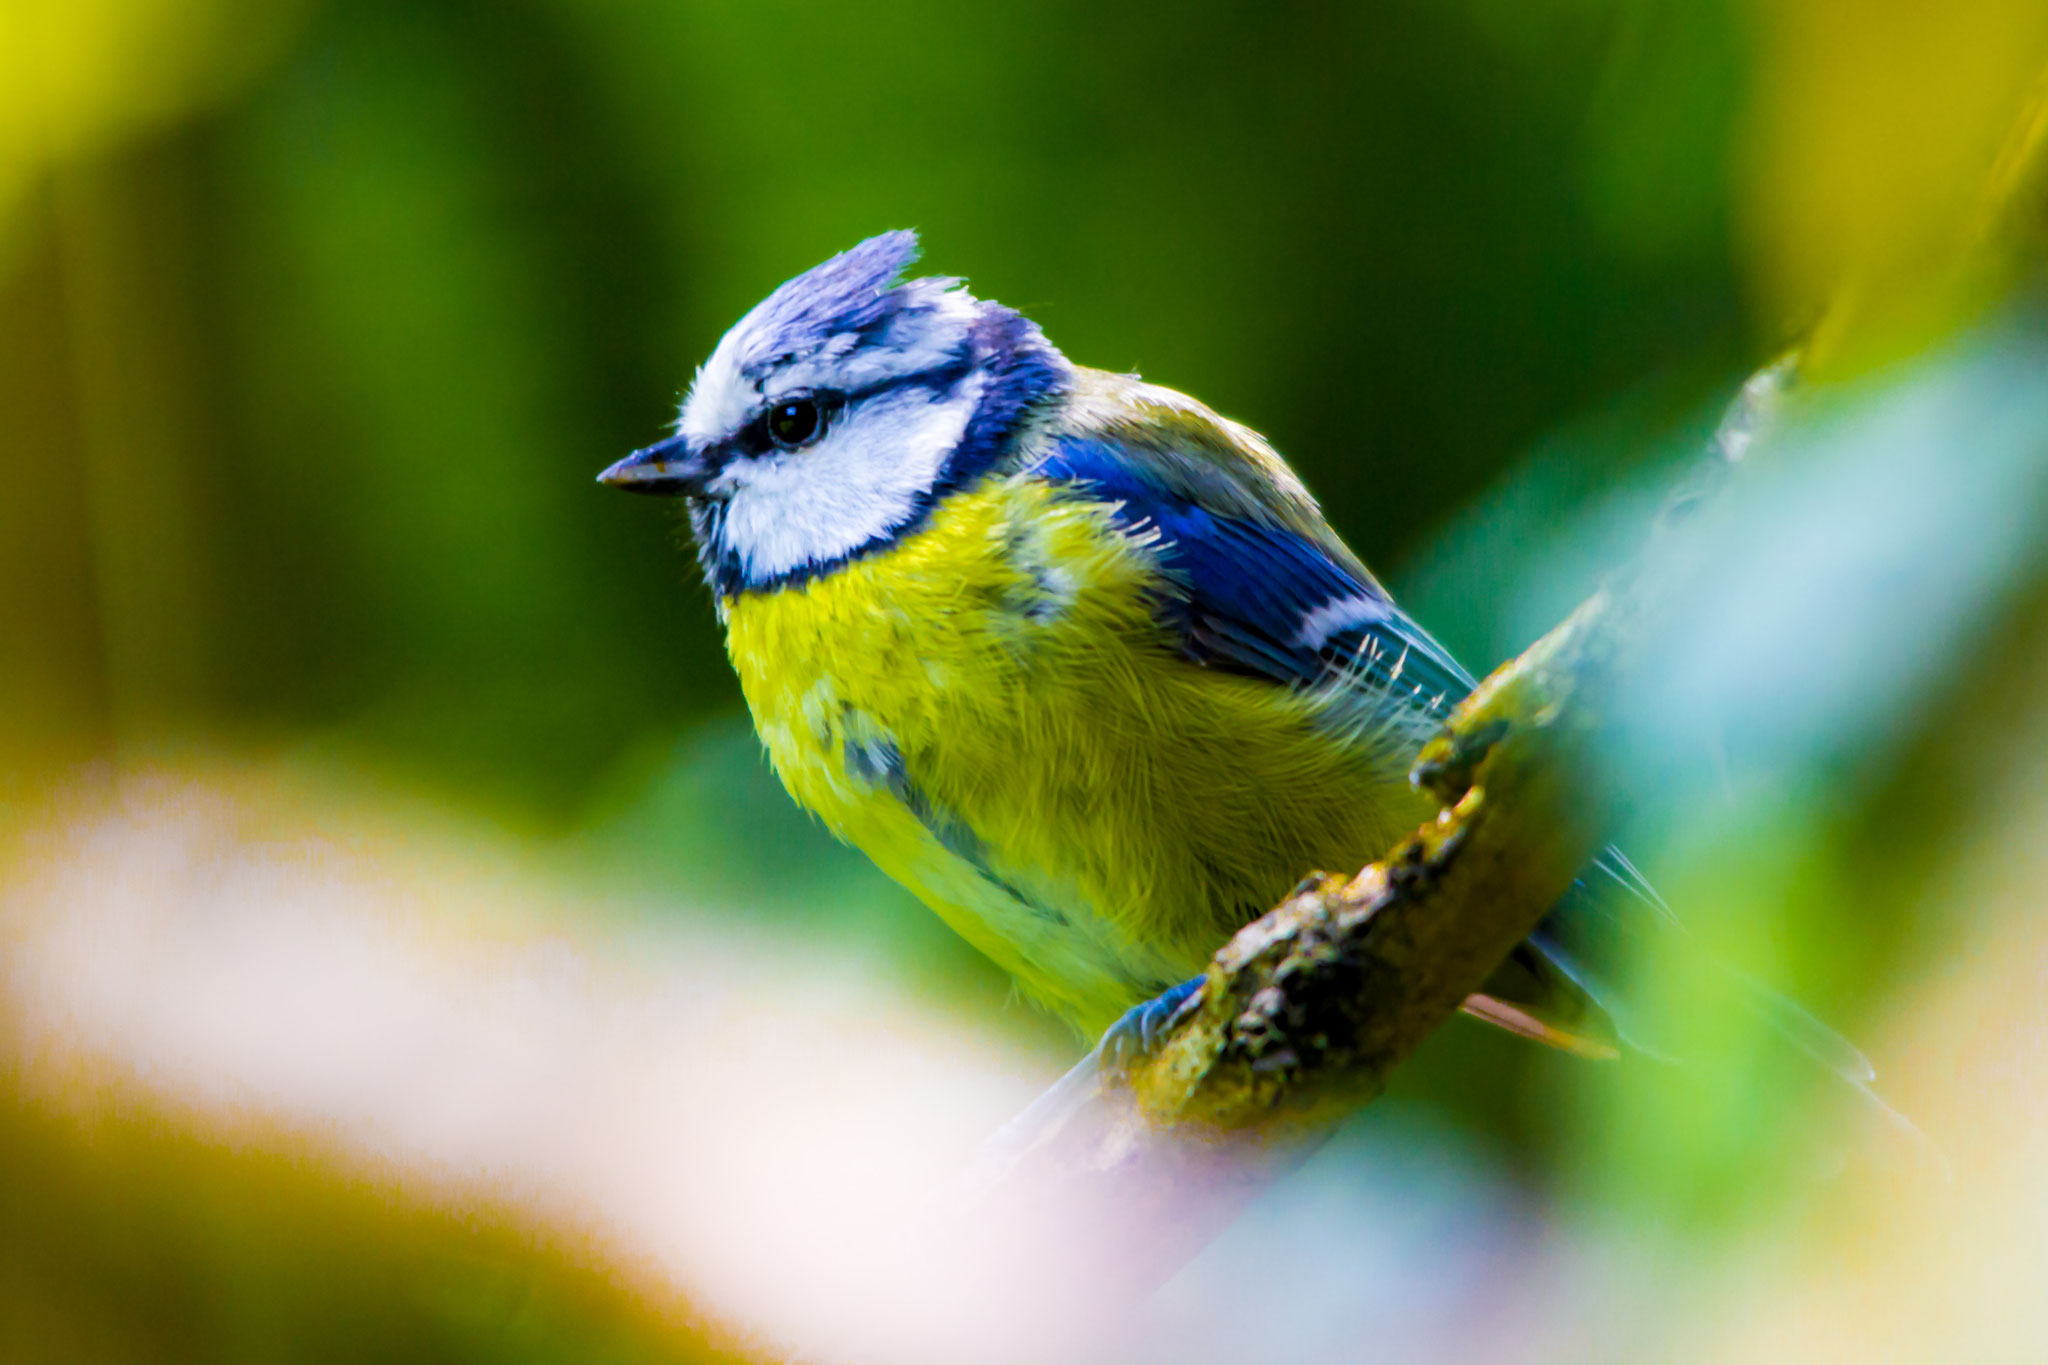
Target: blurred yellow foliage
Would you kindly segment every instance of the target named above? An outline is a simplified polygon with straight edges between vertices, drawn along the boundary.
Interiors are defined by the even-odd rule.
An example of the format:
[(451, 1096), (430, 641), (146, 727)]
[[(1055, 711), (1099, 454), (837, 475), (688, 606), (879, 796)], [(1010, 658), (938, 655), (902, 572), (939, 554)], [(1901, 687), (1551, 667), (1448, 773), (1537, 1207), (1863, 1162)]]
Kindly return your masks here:
[(246, 0), (9, 0), (0, 7), (0, 222), (38, 171), (103, 150), (121, 139), (224, 97), (278, 56), (301, 25), (310, 7), (302, 0), (250, 3)]
[(1915, 0), (1762, 0), (1750, 6), (1756, 38), (1746, 138), (1735, 160), (1737, 209), (1746, 231), (1752, 285), (1765, 307), (1796, 326), (1831, 310), (1829, 343), (1858, 316), (1856, 351), (1875, 357), (1903, 352), (1950, 327), (1983, 300), (1957, 272), (1959, 257), (1976, 243), (1993, 166), (2014, 139), (2015, 119), (2048, 64), (2048, 8), (2034, 0), (1963, 0), (1937, 5)]

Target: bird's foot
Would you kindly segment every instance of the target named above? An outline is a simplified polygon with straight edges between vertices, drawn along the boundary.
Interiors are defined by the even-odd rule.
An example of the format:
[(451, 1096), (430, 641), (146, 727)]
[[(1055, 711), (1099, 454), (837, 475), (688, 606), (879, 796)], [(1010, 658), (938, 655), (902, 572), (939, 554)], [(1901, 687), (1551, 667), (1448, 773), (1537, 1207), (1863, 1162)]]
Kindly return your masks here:
[(1083, 1065), (1093, 1059), (1099, 1072), (1120, 1072), (1155, 1051), (1180, 1012), (1202, 987), (1205, 978), (1197, 977), (1172, 987), (1152, 999), (1131, 1007), (1106, 1031)]

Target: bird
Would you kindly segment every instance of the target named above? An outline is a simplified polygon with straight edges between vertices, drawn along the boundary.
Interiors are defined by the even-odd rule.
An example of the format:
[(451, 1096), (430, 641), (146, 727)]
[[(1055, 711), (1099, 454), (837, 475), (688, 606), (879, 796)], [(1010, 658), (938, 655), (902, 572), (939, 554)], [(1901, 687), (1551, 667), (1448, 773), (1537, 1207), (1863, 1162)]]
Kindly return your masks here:
[[(953, 276), (909, 277), (920, 243), (900, 229), (872, 237), (781, 284), (726, 332), (697, 372), (669, 436), (614, 463), (598, 479), (613, 488), (681, 499), (731, 662), (772, 767), (791, 795), (1013, 977), (1022, 992), (1119, 1055), (1151, 1045), (1229, 935), (1282, 900), (1312, 869), (1357, 869), (1435, 813), (1407, 776), (1417, 749), (1476, 682), (1347, 548), (1291, 466), (1257, 433), (1173, 389), (1073, 363), (1021, 312), (974, 296)], [(1667, 905), (1622, 853), (1606, 849), (1463, 1009), (1522, 1037), (1590, 1057), (1660, 1049), (1626, 979), (1630, 958), (1682, 930)], [(1759, 1016), (1813, 1058), (1863, 1087), (1874, 1074), (1858, 1050), (1783, 997), (1738, 977)]]

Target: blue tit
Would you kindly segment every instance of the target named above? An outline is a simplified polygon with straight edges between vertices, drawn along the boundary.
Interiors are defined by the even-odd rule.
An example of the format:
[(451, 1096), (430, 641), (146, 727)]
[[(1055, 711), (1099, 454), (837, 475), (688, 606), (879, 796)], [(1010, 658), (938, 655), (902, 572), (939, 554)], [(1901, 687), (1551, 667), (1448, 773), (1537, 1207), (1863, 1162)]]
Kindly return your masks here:
[[(1474, 679), (1402, 610), (1330, 527), (1304, 484), (1262, 437), (1176, 391), (1069, 362), (1030, 320), (945, 278), (902, 278), (918, 252), (913, 233), (881, 234), (783, 284), (726, 333), (697, 375), (671, 438), (618, 462), (599, 477), (616, 488), (681, 497), (757, 732), (789, 793), (1015, 977), (1023, 991), (1089, 1033), (1156, 1023), (1233, 931), (1279, 902), (1309, 869), (1357, 869), (1433, 813), (1406, 777), (1413, 754)], [(1617, 972), (1631, 945), (1670, 926), (1669, 912), (1622, 857), (1609, 852), (1465, 1007), (1481, 1019), (1555, 1046), (1600, 1055), (1637, 1040)], [(1868, 1068), (1847, 1044), (1781, 1001), (1765, 1012), (1809, 1051), (1861, 1079)]]

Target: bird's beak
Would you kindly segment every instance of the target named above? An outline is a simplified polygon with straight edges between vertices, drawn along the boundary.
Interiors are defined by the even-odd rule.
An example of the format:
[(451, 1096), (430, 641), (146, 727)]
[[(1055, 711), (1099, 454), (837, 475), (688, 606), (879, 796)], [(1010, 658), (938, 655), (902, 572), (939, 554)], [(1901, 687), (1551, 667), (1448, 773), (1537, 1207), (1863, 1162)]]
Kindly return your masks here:
[(607, 468), (597, 476), (597, 481), (607, 486), (637, 493), (668, 496), (701, 495), (715, 471), (711, 463), (692, 450), (686, 438), (681, 435), (637, 451)]

